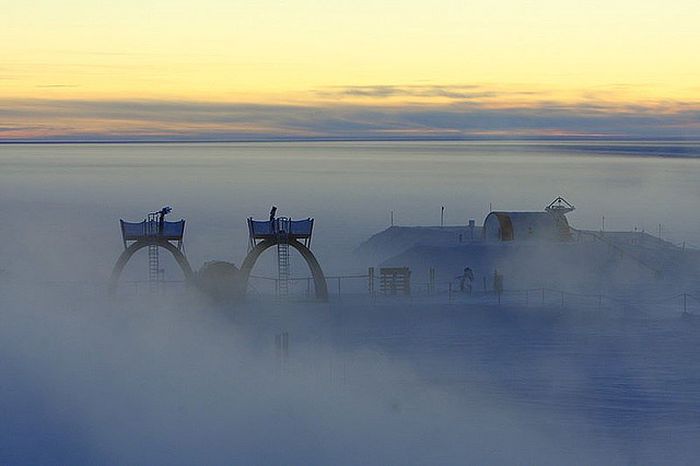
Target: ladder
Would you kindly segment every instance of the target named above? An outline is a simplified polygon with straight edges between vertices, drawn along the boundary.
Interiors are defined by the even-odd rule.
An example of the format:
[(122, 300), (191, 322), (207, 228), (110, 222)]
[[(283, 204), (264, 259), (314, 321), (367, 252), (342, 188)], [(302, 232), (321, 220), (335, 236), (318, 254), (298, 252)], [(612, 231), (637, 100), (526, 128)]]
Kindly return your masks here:
[(156, 293), (158, 290), (158, 286), (160, 281), (161, 270), (159, 264), (159, 249), (157, 245), (153, 244), (148, 246), (148, 275), (149, 289), (151, 293)]
[(290, 263), (289, 248), (289, 244), (285, 237), (281, 238), (277, 245), (278, 273), (278, 293), (280, 297), (287, 297), (289, 292)]

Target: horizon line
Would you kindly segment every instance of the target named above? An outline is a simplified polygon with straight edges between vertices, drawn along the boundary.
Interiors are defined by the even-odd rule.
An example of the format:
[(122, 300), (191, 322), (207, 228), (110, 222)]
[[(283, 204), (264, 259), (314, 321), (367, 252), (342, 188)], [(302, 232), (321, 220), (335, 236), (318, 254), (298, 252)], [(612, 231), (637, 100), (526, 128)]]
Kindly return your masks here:
[(338, 142), (443, 142), (502, 141), (608, 141), (661, 141), (684, 142), (700, 142), (700, 137), (694, 136), (642, 136), (620, 135), (570, 135), (514, 136), (483, 135), (479, 136), (451, 137), (411, 137), (383, 138), (360, 137), (356, 138), (346, 137), (272, 137), (268, 138), (192, 139), (169, 138), (159, 139), (48, 139), (33, 138), (29, 139), (0, 139), (0, 145), (43, 144), (196, 144), (219, 143), (295, 143)]

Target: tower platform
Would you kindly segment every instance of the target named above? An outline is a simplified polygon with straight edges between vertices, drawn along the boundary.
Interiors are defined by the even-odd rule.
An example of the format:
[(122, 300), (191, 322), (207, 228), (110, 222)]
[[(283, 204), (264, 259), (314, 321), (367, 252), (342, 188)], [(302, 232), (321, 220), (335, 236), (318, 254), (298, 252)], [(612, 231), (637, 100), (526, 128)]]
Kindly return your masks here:
[(173, 241), (182, 242), (184, 236), (185, 220), (183, 219), (174, 222), (166, 221), (160, 221), (156, 219), (146, 219), (141, 222), (127, 222), (120, 219), (120, 224), (124, 243), (135, 241)]
[(158, 291), (163, 281), (164, 271), (160, 266), (159, 249), (165, 249), (171, 253), (180, 267), (185, 277), (186, 282), (190, 282), (193, 277), (192, 269), (183, 251), (183, 243), (185, 220), (170, 222), (165, 220), (165, 216), (171, 211), (171, 207), (165, 207), (159, 211), (149, 213), (142, 222), (126, 222), (120, 218), (120, 227), (122, 235), (124, 250), (115, 263), (110, 280), (109, 290), (112, 294), (116, 291), (117, 283), (122, 272), (127, 263), (136, 252), (143, 248), (148, 248), (148, 280), (153, 292)]
[(283, 236), (289, 241), (296, 240), (301, 242), (309, 248), (312, 235), (314, 219), (310, 218), (299, 220), (293, 220), (289, 218), (282, 217), (273, 219), (268, 221), (256, 221), (251, 216), (248, 220), (249, 236), (252, 247), (259, 241), (278, 239)]

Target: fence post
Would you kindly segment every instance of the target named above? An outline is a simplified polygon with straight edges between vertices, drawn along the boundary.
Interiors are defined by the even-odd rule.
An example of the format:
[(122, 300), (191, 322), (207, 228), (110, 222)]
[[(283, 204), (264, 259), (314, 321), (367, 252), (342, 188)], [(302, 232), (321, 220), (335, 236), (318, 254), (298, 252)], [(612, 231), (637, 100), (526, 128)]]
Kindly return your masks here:
[(277, 369), (278, 373), (282, 373), (284, 371), (287, 364), (289, 353), (289, 335), (286, 331), (275, 335), (275, 349), (277, 365)]
[(282, 339), (281, 334), (275, 334), (275, 354), (276, 360), (277, 370), (278, 376), (281, 372), (283, 363), (282, 348)]

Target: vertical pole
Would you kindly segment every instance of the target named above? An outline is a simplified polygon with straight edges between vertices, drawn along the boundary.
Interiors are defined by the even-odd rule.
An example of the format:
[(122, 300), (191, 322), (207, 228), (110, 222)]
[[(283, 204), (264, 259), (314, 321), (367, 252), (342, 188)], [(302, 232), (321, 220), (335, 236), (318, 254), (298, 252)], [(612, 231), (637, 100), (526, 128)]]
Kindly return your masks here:
[(394, 212), (392, 209), (390, 212), (390, 224), (393, 228), (394, 224)]
[(602, 216), (602, 224), (601, 231), (605, 232), (605, 216)]
[(404, 286), (404, 294), (407, 295), (411, 295), (410, 270), (406, 266), (405, 271), (403, 276)]
[(282, 367), (282, 349), (281, 334), (276, 334), (275, 337), (275, 355), (277, 367), (277, 369), (278, 375), (281, 371)]
[(443, 205), (441, 208), (441, 227), (445, 226), (444, 225), (444, 214), (445, 208)]

